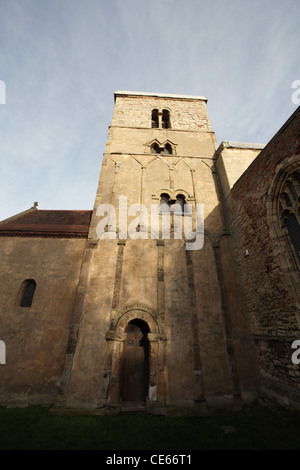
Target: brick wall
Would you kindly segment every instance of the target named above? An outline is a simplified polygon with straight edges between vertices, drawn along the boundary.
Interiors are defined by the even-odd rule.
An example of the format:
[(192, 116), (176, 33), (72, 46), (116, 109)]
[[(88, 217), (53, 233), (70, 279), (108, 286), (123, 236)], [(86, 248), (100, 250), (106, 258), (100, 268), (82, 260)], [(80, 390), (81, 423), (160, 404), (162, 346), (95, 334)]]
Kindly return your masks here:
[[(288, 244), (276, 239), (272, 233), (270, 207), (270, 190), (279, 168), (292, 157), (300, 169), (300, 156), (298, 163), (296, 156), (300, 151), (300, 109), (299, 107), (263, 150), (233, 187), (225, 203), (230, 228), (233, 235), (237, 257), (244, 288), (244, 293), (258, 350), (261, 376), (261, 389), (285, 403), (296, 403), (300, 408), (300, 366), (292, 364), (291, 357), (292, 353), (291, 344), (296, 339), (300, 339), (300, 311), (299, 307), (300, 279), (299, 269), (293, 262)], [(244, 256), (245, 250), (249, 250), (249, 255)]]

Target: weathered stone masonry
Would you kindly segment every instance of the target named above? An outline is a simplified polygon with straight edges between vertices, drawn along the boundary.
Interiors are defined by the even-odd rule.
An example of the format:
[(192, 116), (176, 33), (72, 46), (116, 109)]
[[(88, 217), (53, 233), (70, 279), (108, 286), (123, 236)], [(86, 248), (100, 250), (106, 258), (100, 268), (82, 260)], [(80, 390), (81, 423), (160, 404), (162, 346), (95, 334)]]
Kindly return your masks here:
[[(278, 197), (273, 187), (279, 173), (289, 166), (289, 162), (293, 162), (293, 170), (300, 168), (300, 113), (298, 109), (274, 137), (233, 186), (226, 199), (226, 209), (231, 231), (233, 235), (243, 287), (259, 357), (260, 375), (260, 392), (268, 394), (291, 406), (299, 407), (300, 393), (299, 365), (293, 364), (291, 360), (292, 350), (292, 342), (300, 338), (299, 323), (300, 289), (299, 266), (292, 249), (282, 231), (276, 213)], [(249, 255), (242, 254), (249, 249)]]
[[(296, 236), (297, 201), (300, 142), (299, 109), (266, 146), (223, 141), (218, 148), (208, 115), (205, 97), (120, 91), (115, 93), (115, 106), (106, 146), (93, 211), (39, 211), (37, 206), (0, 223), (0, 339), (6, 343), (7, 362), (0, 365), (0, 403), (52, 403), (57, 413), (75, 409), (95, 413), (113, 413), (128, 409), (144, 409), (152, 413), (172, 413), (178, 409), (200, 413), (210, 408), (231, 407), (236, 403), (249, 403), (260, 394), (266, 394), (289, 406), (299, 408), (299, 366), (291, 362), (291, 341), (300, 339), (299, 326), (299, 261), (288, 233), (286, 223)], [(137, 240), (119, 233), (119, 197), (126, 197), (128, 205), (143, 204), (150, 214), (151, 206), (165, 204), (171, 211), (170, 239), (164, 237), (159, 229), (151, 239), (149, 227), (140, 219)], [(175, 221), (183, 220), (182, 213), (172, 213), (175, 201), (179, 204), (204, 204), (204, 244), (200, 250), (187, 250), (187, 240), (179, 235)], [(112, 204), (117, 218), (108, 222), (103, 237), (99, 239), (97, 229), (100, 218), (96, 211), (101, 204)], [(33, 281), (36, 288), (28, 307), (20, 306), (25, 287)], [(137, 215), (129, 214), (127, 228)], [(191, 221), (195, 229), (195, 210)], [(116, 237), (106, 238), (114, 232)]]

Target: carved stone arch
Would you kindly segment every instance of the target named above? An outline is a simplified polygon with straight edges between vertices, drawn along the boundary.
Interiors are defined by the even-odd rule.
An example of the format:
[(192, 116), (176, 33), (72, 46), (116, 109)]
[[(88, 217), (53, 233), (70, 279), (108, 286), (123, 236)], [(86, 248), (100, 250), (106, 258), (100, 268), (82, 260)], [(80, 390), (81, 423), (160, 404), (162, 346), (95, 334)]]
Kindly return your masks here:
[(278, 228), (278, 198), (280, 194), (285, 181), (290, 174), (297, 170), (300, 170), (300, 154), (296, 155), (296, 156), (286, 159), (278, 165), (272, 183), (268, 192), (267, 207), (267, 219), (270, 229), (271, 236), (276, 237), (281, 235), (283, 231)]
[(164, 188), (163, 188), (156, 191), (152, 194), (152, 199), (156, 199), (159, 200), (162, 193), (163, 194), (168, 194), (171, 200), (174, 196), (174, 192), (172, 190)]
[(175, 198), (179, 195), (181, 195), (182, 194), (185, 198), (186, 201), (190, 201), (194, 200), (193, 196), (192, 196), (185, 190), (181, 188), (178, 188), (173, 191), (173, 193)]
[(115, 325), (112, 325), (115, 331), (118, 336), (123, 334), (128, 323), (132, 320), (137, 318), (143, 321), (148, 324), (149, 329), (151, 333), (159, 335), (162, 333), (162, 329), (157, 320), (156, 315), (149, 307), (142, 305), (131, 305), (123, 308), (118, 314), (116, 318)]
[[(147, 335), (147, 339), (149, 344), (149, 386), (148, 395), (146, 401), (146, 407), (153, 409), (158, 405), (162, 406), (165, 401), (164, 368), (164, 348), (165, 336), (162, 325), (155, 312), (147, 306), (143, 305), (131, 305), (126, 306), (117, 313), (115, 320), (111, 322), (110, 329), (106, 336), (106, 340), (108, 341), (107, 358), (106, 362), (108, 366), (105, 372), (103, 383), (106, 383), (107, 393), (103, 387), (103, 398), (106, 398), (106, 403), (122, 407), (120, 392), (120, 381), (122, 374), (122, 361), (126, 336), (126, 329), (130, 322), (143, 321), (149, 331)], [(109, 377), (109, 382), (106, 378)]]
[(161, 145), (161, 143), (158, 139), (154, 138), (156, 139), (153, 139), (145, 144), (146, 147), (152, 147), (150, 146), (156, 143), (159, 145)]

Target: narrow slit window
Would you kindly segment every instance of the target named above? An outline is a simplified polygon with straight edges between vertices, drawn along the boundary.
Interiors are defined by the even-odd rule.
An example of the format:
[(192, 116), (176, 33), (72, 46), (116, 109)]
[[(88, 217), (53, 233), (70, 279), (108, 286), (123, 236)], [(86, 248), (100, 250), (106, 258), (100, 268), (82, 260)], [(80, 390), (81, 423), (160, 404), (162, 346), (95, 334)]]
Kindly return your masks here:
[(158, 128), (159, 126), (159, 122), (158, 109), (153, 109), (152, 112), (151, 120), (151, 124), (152, 128)]
[(36, 283), (33, 279), (29, 279), (24, 281), (22, 291), (20, 305), (22, 307), (31, 307), (32, 305), (33, 300), (36, 288)]
[(162, 128), (167, 129), (171, 127), (170, 124), (170, 114), (168, 110), (164, 109), (162, 111)]

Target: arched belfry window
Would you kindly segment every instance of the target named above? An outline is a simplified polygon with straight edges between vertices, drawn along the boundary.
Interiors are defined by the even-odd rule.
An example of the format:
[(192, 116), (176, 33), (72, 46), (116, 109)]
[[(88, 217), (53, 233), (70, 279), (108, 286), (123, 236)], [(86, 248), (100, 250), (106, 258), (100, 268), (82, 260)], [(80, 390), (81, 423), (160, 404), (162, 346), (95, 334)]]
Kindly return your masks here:
[(151, 113), (151, 127), (154, 128), (158, 128), (167, 129), (171, 128), (170, 113), (170, 111), (166, 109), (161, 110), (155, 109), (153, 109)]
[(166, 155), (170, 154), (171, 156), (172, 152), (172, 146), (168, 143), (167, 142), (164, 148), (164, 154), (168, 154)]
[(160, 211), (163, 212), (169, 212), (170, 208), (170, 196), (168, 194), (164, 193), (162, 193), (160, 197)]
[(31, 307), (32, 305), (33, 300), (36, 288), (36, 284), (35, 280), (31, 279), (26, 279), (28, 280), (23, 281), (21, 288), (20, 305), (22, 307)]
[(184, 206), (186, 202), (185, 198), (182, 194), (178, 194), (176, 197), (176, 201), (174, 205), (174, 212), (179, 213), (184, 213)]
[(154, 153), (159, 154), (161, 151), (160, 147), (157, 142), (154, 142), (151, 146), (151, 153)]
[(152, 128), (158, 128), (159, 126), (159, 120), (158, 109), (153, 109), (152, 112), (151, 120), (151, 124)]
[(172, 199), (168, 194), (164, 193), (162, 193), (160, 197), (160, 211), (163, 212), (173, 212), (177, 214), (183, 214), (184, 212), (184, 206), (186, 202), (185, 197), (184, 195), (180, 194), (177, 195), (176, 198)]
[(296, 171), (288, 175), (282, 187), (279, 197), (279, 202), (278, 207), (280, 223), (286, 234), (289, 242), (295, 253), (298, 260), (300, 261), (300, 175), (298, 171)]
[(165, 141), (162, 143), (155, 139), (156, 140), (147, 144), (147, 148), (151, 147), (150, 148), (151, 153), (161, 154), (166, 155), (172, 155), (176, 153), (175, 146), (169, 141)]
[(162, 112), (162, 128), (167, 129), (171, 127), (170, 124), (170, 113), (167, 109), (163, 109)]

